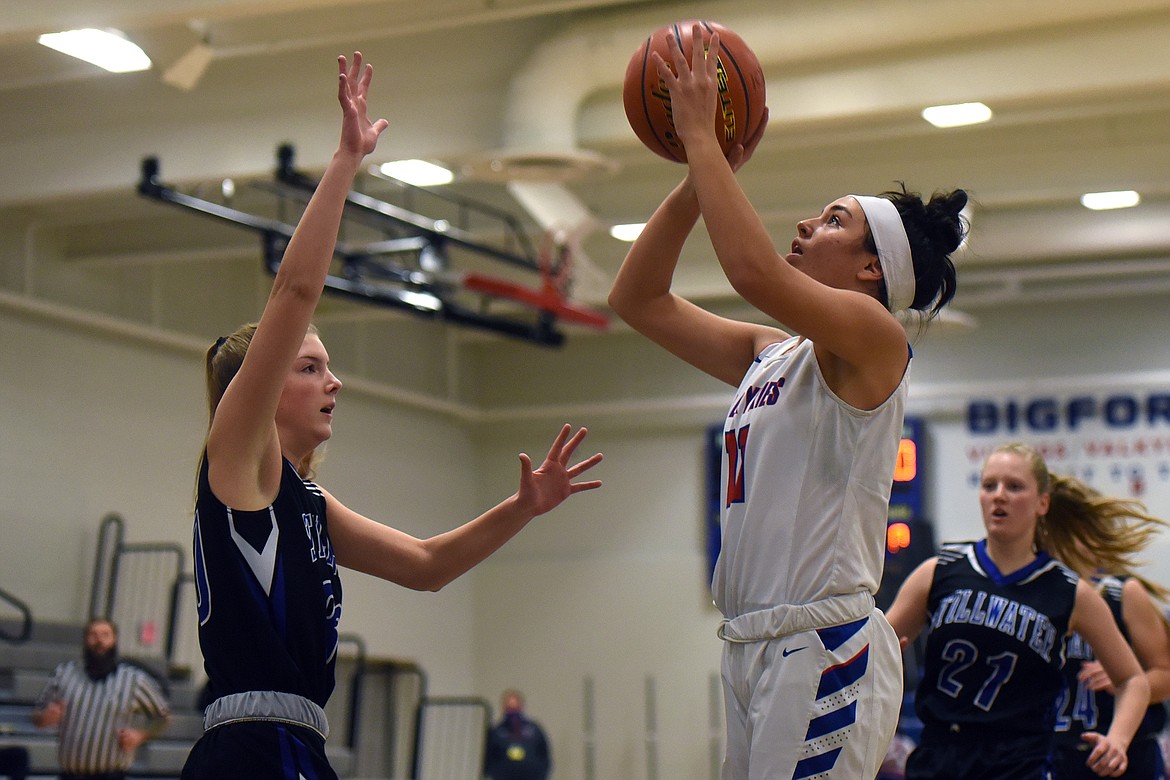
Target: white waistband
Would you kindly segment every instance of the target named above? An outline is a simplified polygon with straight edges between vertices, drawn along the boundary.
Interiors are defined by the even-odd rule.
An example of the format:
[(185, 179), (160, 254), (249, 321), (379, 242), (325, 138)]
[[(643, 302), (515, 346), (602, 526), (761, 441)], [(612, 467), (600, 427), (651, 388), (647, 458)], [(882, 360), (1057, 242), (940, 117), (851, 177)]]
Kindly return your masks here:
[(769, 640), (804, 631), (839, 625), (863, 618), (871, 614), (875, 606), (873, 595), (868, 592), (857, 592), (850, 594), (832, 596), (809, 604), (793, 605), (781, 605), (767, 609), (750, 612), (728, 619), (722, 620), (716, 634), (725, 641), (743, 643)]
[(298, 695), (274, 691), (250, 691), (216, 698), (204, 712), (204, 731), (226, 724), (244, 721), (271, 721), (303, 726), (316, 732), (324, 739), (328, 739), (329, 727), (324, 710), (314, 702)]

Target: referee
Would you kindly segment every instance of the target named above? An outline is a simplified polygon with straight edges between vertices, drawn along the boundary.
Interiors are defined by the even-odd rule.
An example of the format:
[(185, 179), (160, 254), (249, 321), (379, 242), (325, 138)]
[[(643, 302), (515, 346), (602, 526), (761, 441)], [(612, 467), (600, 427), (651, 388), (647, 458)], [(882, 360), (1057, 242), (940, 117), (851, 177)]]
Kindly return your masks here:
[[(117, 630), (110, 621), (98, 617), (85, 625), (83, 663), (72, 661), (59, 664), (38, 700), (32, 721), (40, 728), (59, 726), (59, 759), (61, 780), (124, 780), (138, 747), (163, 729), (170, 718), (169, 706), (155, 681), (139, 667), (119, 662), (117, 651)], [(147, 722), (145, 727), (136, 726), (134, 715)]]

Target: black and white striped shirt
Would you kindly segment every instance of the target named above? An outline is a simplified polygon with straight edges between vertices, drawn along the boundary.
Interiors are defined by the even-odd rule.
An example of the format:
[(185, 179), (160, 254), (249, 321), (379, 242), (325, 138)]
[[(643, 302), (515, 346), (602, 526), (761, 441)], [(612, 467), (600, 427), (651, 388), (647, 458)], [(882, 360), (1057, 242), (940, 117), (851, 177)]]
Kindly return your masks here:
[(133, 761), (133, 755), (121, 749), (118, 739), (119, 730), (123, 728), (145, 728), (143, 717), (156, 722), (167, 717), (170, 711), (164, 696), (150, 676), (141, 669), (125, 663), (118, 664), (114, 671), (100, 680), (91, 679), (80, 662), (71, 661), (58, 665), (37, 703), (39, 709), (56, 700), (62, 700), (64, 710), (59, 726), (59, 760), (61, 771), (78, 774), (95, 774), (126, 771)]

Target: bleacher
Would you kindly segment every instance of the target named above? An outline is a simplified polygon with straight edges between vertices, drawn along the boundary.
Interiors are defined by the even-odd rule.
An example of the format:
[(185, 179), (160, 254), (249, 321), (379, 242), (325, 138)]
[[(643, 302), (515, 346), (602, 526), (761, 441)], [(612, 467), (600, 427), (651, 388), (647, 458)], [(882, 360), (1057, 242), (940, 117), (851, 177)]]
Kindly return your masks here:
[[(422, 767), (429, 767), (443, 777), (477, 777), (470, 768), (482, 763), (482, 735), (491, 714), (487, 702), (471, 698), (428, 698), (423, 695), (426, 680), (413, 664), (368, 659), (350, 654), (339, 661), (337, 689), (327, 709), (333, 731), (326, 750), (339, 777), (391, 780), (430, 776)], [(58, 777), (56, 729), (38, 729), (30, 719), (36, 702), (58, 663), (80, 658), (83, 624), (34, 623), (30, 639), (17, 643), (0, 640), (0, 747), (18, 745), (29, 749), (32, 777), (41, 780)], [(193, 682), (184, 671), (161, 672), (154, 664), (129, 658), (163, 680), (174, 715), (166, 731), (140, 748), (128, 776), (148, 780), (170, 780), (178, 778), (190, 748), (202, 733), (202, 715), (198, 705), (201, 683)], [(9, 622), (0, 619), (0, 633), (11, 634)], [(419, 740), (419, 728), (424, 729), (429, 739)], [(460, 769), (447, 771), (452, 763)]]
[[(341, 634), (334, 693), (325, 709), (332, 730), (325, 749), (339, 777), (355, 780), (402, 780), (427, 777), (480, 778), (484, 732), (490, 719), (490, 706), (485, 700), (466, 697), (427, 697), (424, 671), (411, 661), (368, 658), (364, 641), (359, 635)], [(188, 753), (203, 731), (199, 701), (203, 680), (194, 673), (203, 665), (195, 637), (191, 577), (183, 572), (185, 557), (172, 545), (125, 543), (122, 518), (111, 514), (101, 521), (88, 614), (108, 616), (118, 625), (120, 658), (140, 665), (161, 682), (172, 708), (172, 720), (165, 731), (139, 748), (128, 776), (148, 780), (178, 779)], [(58, 777), (56, 729), (37, 729), (31, 718), (36, 702), (58, 664), (81, 658), (84, 621), (57, 623), (38, 620), (20, 599), (0, 589), (0, 747), (17, 745), (28, 748), (33, 779)]]

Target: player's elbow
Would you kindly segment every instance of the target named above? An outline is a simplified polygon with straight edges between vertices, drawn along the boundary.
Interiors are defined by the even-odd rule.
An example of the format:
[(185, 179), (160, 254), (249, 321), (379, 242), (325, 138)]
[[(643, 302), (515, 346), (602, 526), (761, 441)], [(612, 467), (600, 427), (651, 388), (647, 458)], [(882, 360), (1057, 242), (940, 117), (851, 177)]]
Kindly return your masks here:
[(428, 557), (416, 567), (412, 575), (399, 581), (399, 583), (410, 589), (421, 592), (438, 592), (455, 579), (458, 575), (449, 571), (432, 557)]
[(616, 286), (608, 294), (607, 302), (611, 309), (623, 320), (628, 322), (633, 315), (636, 314), (638, 307), (637, 302), (633, 300), (631, 296), (622, 289)]
[(433, 578), (429, 577), (403, 583), (407, 588), (420, 592), (429, 592), (436, 593), (443, 589), (452, 580), (448, 579)]
[(422, 589), (431, 592), (438, 592), (459, 577), (462, 571), (451, 571), (443, 568), (431, 573)]
[(774, 284), (774, 278), (761, 267), (750, 253), (736, 253), (735, 257), (724, 263), (725, 276), (732, 287), (739, 295), (750, 302), (762, 291), (768, 290)]
[(1151, 703), (1151, 687), (1145, 674), (1140, 669), (1121, 680), (1113, 682), (1119, 697), (1124, 696), (1139, 702), (1143, 709)]
[(292, 277), (282, 278), (278, 275), (274, 280), (270, 293), (271, 298), (291, 297), (298, 300), (315, 302), (320, 296), (320, 285), (315, 285), (309, 280)]

